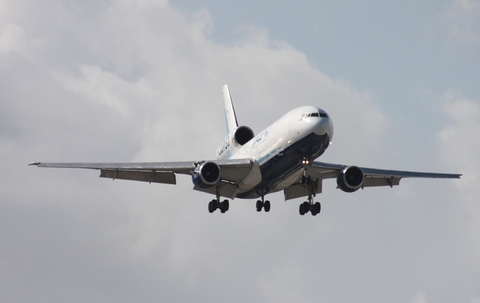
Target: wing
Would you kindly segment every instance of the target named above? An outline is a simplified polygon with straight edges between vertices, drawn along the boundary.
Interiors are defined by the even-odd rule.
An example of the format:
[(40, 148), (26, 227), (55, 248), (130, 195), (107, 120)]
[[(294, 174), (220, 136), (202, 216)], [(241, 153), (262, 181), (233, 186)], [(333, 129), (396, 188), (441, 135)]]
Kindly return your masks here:
[(50, 163), (40, 162), (29, 163), (38, 167), (55, 168), (75, 168), (100, 170), (100, 177), (105, 178), (131, 180), (149, 182), (172, 184), (176, 184), (175, 173), (186, 174), (191, 174), (195, 167), (195, 162), (156, 162), (134, 163), (72, 163), (54, 162)]
[[(373, 186), (392, 186), (388, 181), (380, 182), (374, 181), (377, 179), (389, 180), (396, 179), (400, 180), (402, 178), (445, 178), (449, 179), (454, 178), (460, 178), (461, 174), (434, 173), (391, 170), (369, 168), (359, 167), (364, 174), (365, 178), (364, 187)], [(337, 178), (341, 171), (348, 168), (350, 166), (318, 162), (313, 162), (311, 168), (309, 168), (308, 173), (315, 179), (319, 178), (324, 179), (333, 178)]]
[[(100, 177), (105, 178), (131, 180), (155, 183), (176, 184), (176, 174), (193, 175), (196, 168), (206, 162), (212, 162), (220, 167), (221, 175), (219, 186), (221, 189), (220, 195), (230, 197), (234, 197), (239, 184), (248, 181), (249, 177), (258, 165), (255, 160), (247, 159), (236, 159), (234, 160), (193, 161), (173, 162), (149, 162), (127, 163), (63, 163), (59, 162), (55, 163), (35, 162), (29, 164), (31, 165), (49, 168), (76, 168), (100, 170)], [(215, 185), (212, 190), (194, 187), (195, 189), (215, 194)]]
[(337, 184), (339, 188), (347, 192), (354, 192), (360, 188), (380, 186), (399, 186), (401, 178), (431, 178), (454, 179), (459, 179), (462, 175), (458, 174), (419, 172), (392, 170), (377, 169), (319, 162), (313, 162), (311, 166), (307, 168), (306, 175), (310, 176), (312, 181), (310, 185), (304, 184), (300, 180), (285, 190), (285, 200), (306, 196), (310, 193), (313, 195), (322, 191), (322, 179), (338, 179)]
[[(432, 173), (424, 172), (401, 171), (395, 170), (375, 169), (371, 168), (359, 167), (364, 174), (365, 178), (365, 187), (372, 186), (392, 186), (388, 181), (380, 182), (374, 181), (377, 179), (390, 180), (394, 179), (409, 178), (460, 178), (461, 174)], [(337, 178), (341, 171), (349, 167), (345, 165), (334, 164), (319, 162), (313, 162), (312, 166), (308, 169), (308, 173), (315, 179), (321, 178), (319, 179)]]

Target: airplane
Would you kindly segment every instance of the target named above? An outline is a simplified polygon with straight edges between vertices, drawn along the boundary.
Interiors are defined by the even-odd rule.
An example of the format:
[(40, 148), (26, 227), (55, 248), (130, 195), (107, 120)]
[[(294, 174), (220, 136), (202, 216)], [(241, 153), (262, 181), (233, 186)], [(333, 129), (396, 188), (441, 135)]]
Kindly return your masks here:
[(429, 173), (368, 168), (350, 165), (335, 164), (313, 161), (324, 153), (331, 143), (334, 128), (331, 117), (323, 110), (314, 106), (304, 106), (293, 109), (255, 136), (253, 130), (247, 126), (239, 126), (228, 86), (223, 85), (223, 95), (227, 134), (218, 148), (215, 160), (170, 162), (112, 163), (55, 163), (33, 162), (29, 164), (40, 167), (61, 168), (76, 168), (100, 170), (100, 177), (105, 178), (141, 181), (152, 183), (176, 184), (176, 174), (190, 175), (195, 189), (216, 196), (208, 204), (208, 210), (211, 214), (218, 209), (222, 214), (229, 210), (229, 200), (220, 201), (222, 197), (232, 199), (257, 199), (255, 210), (269, 212), (272, 204), (264, 198), (268, 194), (283, 190), (285, 201), (302, 197), (307, 197), (306, 201), (300, 204), (298, 213), (302, 216), (309, 212), (315, 217), (321, 210), (321, 202), (314, 202), (314, 197), (322, 191), (322, 180), (336, 178), (337, 188), (350, 194), (366, 187), (389, 186), (398, 186), (402, 178), (450, 178), (459, 179), (462, 174)]

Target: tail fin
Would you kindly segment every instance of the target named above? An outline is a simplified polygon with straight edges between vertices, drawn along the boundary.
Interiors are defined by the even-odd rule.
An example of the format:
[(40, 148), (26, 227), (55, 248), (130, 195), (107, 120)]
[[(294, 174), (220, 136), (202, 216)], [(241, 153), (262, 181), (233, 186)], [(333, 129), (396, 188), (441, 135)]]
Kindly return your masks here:
[(229, 86), (225, 84), (223, 87), (224, 104), (225, 110), (225, 115), (227, 131), (227, 134), (229, 134), (235, 130), (238, 126), (238, 124), (233, 104), (228, 87)]

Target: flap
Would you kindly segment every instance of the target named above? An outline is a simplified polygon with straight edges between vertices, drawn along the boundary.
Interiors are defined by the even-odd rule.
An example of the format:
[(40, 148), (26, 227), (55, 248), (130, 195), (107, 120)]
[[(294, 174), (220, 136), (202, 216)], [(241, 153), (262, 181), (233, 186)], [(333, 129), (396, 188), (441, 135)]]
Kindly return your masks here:
[[(290, 186), (284, 190), (284, 196), (285, 200), (289, 200), (302, 197), (308, 196), (309, 192), (306, 184), (297, 183)], [(313, 184), (314, 195), (322, 192), (322, 181), (321, 179), (312, 180)]]
[(151, 172), (146, 171), (112, 170), (106, 170), (102, 169), (101, 172), (100, 177), (105, 178), (131, 180), (153, 183), (176, 184), (176, 178), (174, 173), (161, 172), (157, 172), (153, 171)]

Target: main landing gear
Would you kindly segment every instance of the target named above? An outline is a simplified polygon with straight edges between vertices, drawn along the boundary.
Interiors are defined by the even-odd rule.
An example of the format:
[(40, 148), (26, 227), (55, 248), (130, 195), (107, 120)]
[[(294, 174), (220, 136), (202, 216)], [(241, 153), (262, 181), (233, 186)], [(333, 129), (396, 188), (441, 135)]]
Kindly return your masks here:
[(299, 211), (300, 215), (304, 216), (307, 212), (311, 212), (312, 215), (315, 216), (320, 213), (321, 209), (321, 205), (319, 202), (313, 203), (313, 198), (311, 197), (309, 197), (308, 201), (303, 202), (299, 207)]
[(266, 211), (264, 212), (269, 212), (271, 207), (271, 205), (270, 201), (264, 201), (264, 197), (262, 195), (262, 200), (257, 200), (256, 204), (256, 208), (257, 212), (261, 212), (262, 208)]
[[(308, 201), (303, 202), (299, 207), (299, 212), (302, 216), (309, 212), (314, 216), (315, 216), (320, 213), (321, 209), (321, 204), (318, 202), (314, 203), (313, 200), (314, 195), (315, 197), (315, 191), (313, 185), (313, 181), (311, 177), (312, 176), (306, 175), (306, 171), (304, 171), (304, 175), (302, 176), (301, 183), (306, 185), (308, 190)], [(310, 165), (311, 161), (312, 160), (305, 160), (305, 159), (301, 162), (305, 165)]]
[(209, 212), (212, 213), (214, 212), (218, 209), (222, 212), (220, 213), (224, 213), (229, 210), (229, 202), (228, 200), (224, 200), (223, 202), (220, 201), (220, 197), (216, 198), (218, 199), (213, 199), (213, 200), (209, 202), (208, 207)]

